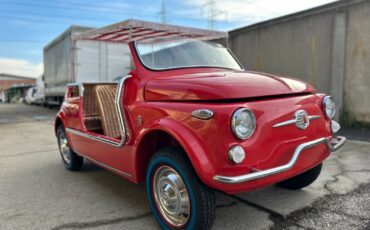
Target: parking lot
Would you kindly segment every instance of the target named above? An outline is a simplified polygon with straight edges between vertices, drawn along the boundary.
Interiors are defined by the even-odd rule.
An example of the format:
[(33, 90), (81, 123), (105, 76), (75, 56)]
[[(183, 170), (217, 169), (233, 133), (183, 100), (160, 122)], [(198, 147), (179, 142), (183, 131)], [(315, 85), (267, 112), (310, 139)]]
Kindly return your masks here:
[[(59, 154), (53, 128), (53, 121), (56, 110), (20, 104), (0, 104), (0, 229), (159, 229), (148, 207), (145, 196), (145, 188), (143, 184), (137, 185), (127, 181), (86, 161), (81, 172), (71, 172), (64, 169)], [(217, 213), (213, 229), (370, 229), (370, 142), (354, 140), (350, 140), (339, 152), (333, 154), (325, 162), (321, 176), (314, 184), (300, 191), (287, 191), (273, 186), (233, 196), (217, 193)]]

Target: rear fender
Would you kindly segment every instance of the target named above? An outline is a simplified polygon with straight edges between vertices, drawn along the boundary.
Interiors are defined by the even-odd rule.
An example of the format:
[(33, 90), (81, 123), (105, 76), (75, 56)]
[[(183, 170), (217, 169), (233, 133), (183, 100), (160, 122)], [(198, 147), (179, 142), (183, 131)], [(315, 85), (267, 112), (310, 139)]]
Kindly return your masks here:
[(54, 122), (54, 129), (55, 135), (57, 134), (57, 130), (60, 125), (63, 125), (64, 128), (66, 128), (66, 124), (64, 123), (66, 123), (65, 114), (61, 111), (59, 111), (56, 116)]

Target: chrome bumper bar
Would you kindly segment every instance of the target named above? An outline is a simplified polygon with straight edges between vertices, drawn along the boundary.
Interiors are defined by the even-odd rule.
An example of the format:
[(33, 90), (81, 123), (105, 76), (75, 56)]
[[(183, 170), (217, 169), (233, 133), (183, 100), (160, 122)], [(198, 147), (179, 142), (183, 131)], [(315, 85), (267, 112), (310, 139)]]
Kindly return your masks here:
[(346, 138), (342, 136), (337, 136), (339, 137), (333, 138), (331, 142), (329, 139), (324, 137), (311, 141), (300, 144), (296, 149), (291, 160), (287, 164), (268, 169), (260, 171), (249, 173), (244, 175), (236, 176), (225, 176), (217, 175), (213, 177), (214, 180), (222, 183), (233, 184), (249, 181), (253, 180), (272, 175), (286, 171), (293, 167), (296, 163), (301, 153), (306, 149), (311, 148), (320, 144), (325, 143), (328, 148), (331, 152), (335, 152), (343, 146), (346, 141)]

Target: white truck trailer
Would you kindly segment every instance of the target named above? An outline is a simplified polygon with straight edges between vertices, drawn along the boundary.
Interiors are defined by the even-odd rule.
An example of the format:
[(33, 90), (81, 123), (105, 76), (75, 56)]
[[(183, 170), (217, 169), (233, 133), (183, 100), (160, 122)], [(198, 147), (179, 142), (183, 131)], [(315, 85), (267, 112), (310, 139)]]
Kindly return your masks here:
[(130, 58), (130, 52), (128, 46), (123, 46), (115, 43), (111, 43), (88, 40), (80, 40), (74, 41), (73, 37), (93, 29), (93, 28), (77, 26), (72, 26), (47, 45), (44, 49), (44, 70), (45, 92), (45, 101), (48, 106), (59, 106), (63, 101), (67, 85), (71, 83), (90, 82), (110, 82), (126, 74), (131, 67), (124, 64), (131, 62), (126, 60)]

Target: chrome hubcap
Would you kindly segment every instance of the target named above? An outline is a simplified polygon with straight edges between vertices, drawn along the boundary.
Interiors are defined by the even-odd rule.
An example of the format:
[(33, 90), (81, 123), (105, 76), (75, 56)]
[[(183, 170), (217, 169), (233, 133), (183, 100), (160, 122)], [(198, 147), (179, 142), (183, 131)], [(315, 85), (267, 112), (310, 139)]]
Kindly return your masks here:
[(160, 212), (167, 222), (176, 227), (180, 227), (184, 226), (187, 222), (190, 216), (190, 204), (189, 195), (186, 187), (180, 175), (172, 168), (168, 166), (160, 166), (156, 171), (153, 178), (153, 189), (155, 201), (158, 208)]
[(59, 139), (59, 147), (62, 157), (66, 164), (69, 164), (71, 161), (71, 153), (67, 139), (64, 134), (60, 134)]

